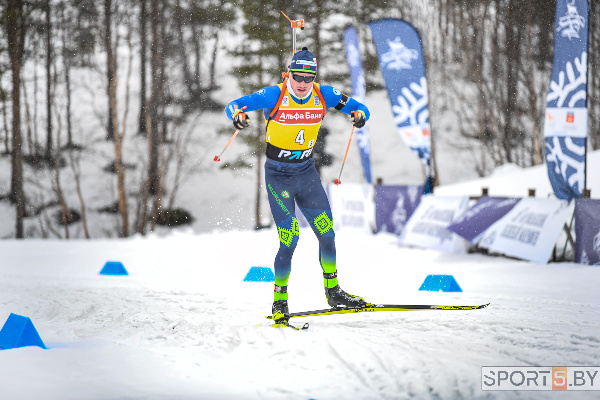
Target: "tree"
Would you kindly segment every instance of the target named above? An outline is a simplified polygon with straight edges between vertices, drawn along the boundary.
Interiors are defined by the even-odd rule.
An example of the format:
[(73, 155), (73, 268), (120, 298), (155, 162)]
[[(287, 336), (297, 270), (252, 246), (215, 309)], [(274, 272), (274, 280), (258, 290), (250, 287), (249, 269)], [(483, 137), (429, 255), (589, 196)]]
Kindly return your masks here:
[(103, 9), (104, 19), (104, 45), (106, 53), (106, 58), (107, 88), (109, 103), (109, 115), (108, 136), (112, 138), (115, 158), (114, 164), (117, 177), (118, 205), (121, 218), (121, 226), (119, 234), (120, 237), (127, 237), (129, 233), (127, 197), (125, 189), (125, 178), (123, 161), (122, 157), (123, 137), (118, 128), (117, 105), (117, 56), (116, 51), (117, 47), (113, 35), (113, 7), (112, 0), (105, 0)]
[(12, 79), (12, 160), (11, 199), (16, 205), (16, 238), (24, 238), (23, 225), (23, 220), (25, 216), (25, 196), (23, 184), (23, 160), (21, 126), (20, 103), (21, 70), (23, 61), (28, 21), (28, 15), (31, 9), (27, 2), (22, 0), (8, 0), (2, 16), (8, 44), (8, 49), (10, 60)]
[[(244, 38), (241, 45), (232, 53), (242, 60), (241, 65), (232, 71), (238, 79), (238, 84), (245, 93), (251, 93), (267, 85), (281, 82), (281, 73), (285, 71), (292, 55), (291, 48), (291, 31), (289, 27), (289, 23), (280, 12), (280, 10), (293, 15), (289, 10), (290, 6), (286, 1), (276, 0), (266, 3), (256, 0), (252, 0), (242, 3), (241, 8), (245, 21), (242, 27)], [(245, 131), (242, 138), (250, 148), (250, 155), (255, 156), (255, 165), (257, 173), (256, 190), (255, 225), (256, 229), (263, 227), (260, 219), (262, 176), (261, 178), (262, 158), (265, 150), (263, 121), (264, 117), (262, 110), (257, 113), (256, 122), (250, 133)], [(251, 166), (243, 159), (238, 159), (237, 161), (227, 166), (236, 168)]]

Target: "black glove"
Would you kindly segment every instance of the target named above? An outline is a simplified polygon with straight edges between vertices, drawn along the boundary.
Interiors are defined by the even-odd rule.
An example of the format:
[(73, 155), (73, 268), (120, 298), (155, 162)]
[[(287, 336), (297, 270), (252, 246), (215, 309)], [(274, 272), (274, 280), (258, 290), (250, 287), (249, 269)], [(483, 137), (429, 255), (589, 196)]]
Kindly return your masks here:
[(357, 128), (361, 128), (365, 126), (366, 121), (365, 114), (361, 111), (352, 111), (351, 114), (351, 120), (353, 124), (353, 126)]
[(236, 111), (233, 116), (233, 124), (235, 128), (241, 130), (249, 126), (250, 119), (249, 118), (247, 114), (240, 110), (236, 110)]

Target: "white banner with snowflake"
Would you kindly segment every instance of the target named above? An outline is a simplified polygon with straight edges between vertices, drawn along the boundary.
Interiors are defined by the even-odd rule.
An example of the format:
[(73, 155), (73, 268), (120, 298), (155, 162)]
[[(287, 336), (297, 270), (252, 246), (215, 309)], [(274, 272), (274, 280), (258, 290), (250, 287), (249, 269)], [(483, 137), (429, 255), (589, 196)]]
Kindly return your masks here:
[(587, 108), (587, 72), (588, 22), (589, 8), (587, 0), (557, 0), (554, 59), (552, 75), (547, 102), (544, 131), (546, 139), (546, 160), (550, 182), (557, 197), (569, 200), (580, 196), (586, 184), (585, 179), (587, 124), (588, 113)]
[(421, 40), (418, 33), (413, 26), (403, 20), (395, 19), (382, 19), (369, 24), (378, 55), (380, 67), (382, 71), (391, 104), (398, 133), (406, 144), (414, 151), (425, 165), (429, 166), (431, 154), (431, 139), (429, 119), (427, 86)]

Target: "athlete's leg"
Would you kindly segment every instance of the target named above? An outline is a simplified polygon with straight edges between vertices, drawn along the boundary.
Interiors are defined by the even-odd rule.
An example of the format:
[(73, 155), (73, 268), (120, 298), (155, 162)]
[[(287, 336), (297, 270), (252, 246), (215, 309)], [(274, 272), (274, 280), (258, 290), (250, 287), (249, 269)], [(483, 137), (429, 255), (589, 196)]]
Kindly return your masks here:
[(319, 260), (323, 270), (324, 276), (324, 283), (326, 288), (334, 288), (338, 283), (336, 265), (336, 258), (335, 235), (333, 228), (332, 215), (330, 205), (324, 189), (313, 163), (311, 163), (311, 167), (302, 175), (302, 179), (299, 184), (298, 193), (296, 198), (298, 205), (303, 213), (316, 236), (319, 242)]
[(268, 198), (272, 214), (277, 227), (280, 244), (280, 246), (274, 262), (275, 278), (275, 284), (274, 301), (288, 300), (287, 285), (291, 270), (291, 261), (299, 236), (299, 231), (298, 222), (294, 213), (295, 212), (294, 195), (295, 190), (294, 185), (295, 179), (290, 175), (282, 173), (268, 163), (265, 164), (265, 181)]

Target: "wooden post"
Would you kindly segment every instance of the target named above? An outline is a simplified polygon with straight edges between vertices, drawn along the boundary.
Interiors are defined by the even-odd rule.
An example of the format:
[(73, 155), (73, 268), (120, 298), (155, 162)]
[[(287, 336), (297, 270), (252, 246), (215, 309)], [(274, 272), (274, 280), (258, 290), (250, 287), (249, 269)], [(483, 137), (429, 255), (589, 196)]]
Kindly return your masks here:
[(582, 194), (582, 198), (591, 198), (591, 189), (583, 189)]
[(534, 189), (530, 188), (528, 191), (528, 196), (531, 197), (535, 197), (536, 193), (536, 189)]

